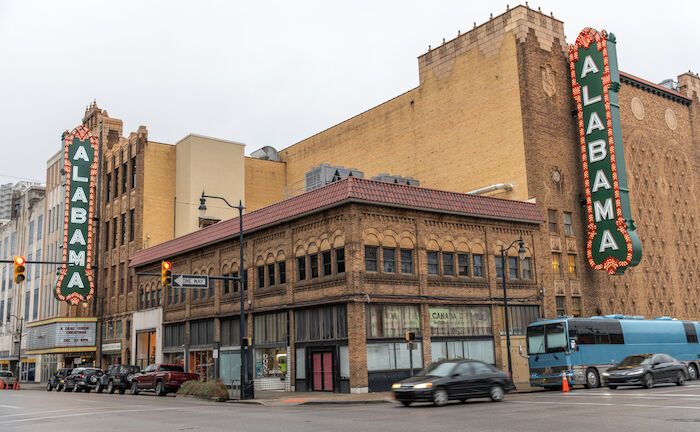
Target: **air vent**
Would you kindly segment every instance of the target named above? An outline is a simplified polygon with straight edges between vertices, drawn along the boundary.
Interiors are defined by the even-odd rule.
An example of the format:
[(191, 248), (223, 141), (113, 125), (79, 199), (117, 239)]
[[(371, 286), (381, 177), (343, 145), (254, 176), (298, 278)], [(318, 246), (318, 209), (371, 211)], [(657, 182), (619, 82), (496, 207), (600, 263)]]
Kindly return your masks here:
[(317, 167), (315, 167), (305, 174), (305, 184), (304, 191), (307, 192), (334, 182), (350, 177), (355, 177), (364, 178), (364, 173), (354, 168), (347, 169), (340, 166), (331, 166), (328, 164), (322, 164)]
[(385, 182), (397, 184), (401, 184), (415, 186), (420, 186), (420, 181), (412, 178), (413, 177), (404, 177), (396, 175), (392, 175), (383, 173), (376, 176), (371, 178), (371, 179)]

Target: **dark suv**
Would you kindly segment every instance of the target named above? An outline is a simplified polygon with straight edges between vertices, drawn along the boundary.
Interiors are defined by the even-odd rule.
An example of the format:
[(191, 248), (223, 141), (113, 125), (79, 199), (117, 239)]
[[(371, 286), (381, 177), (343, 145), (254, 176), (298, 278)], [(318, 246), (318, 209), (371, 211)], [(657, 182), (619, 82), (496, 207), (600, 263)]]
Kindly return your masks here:
[(108, 393), (113, 394), (117, 389), (120, 394), (124, 394), (126, 390), (131, 387), (131, 381), (134, 375), (140, 372), (140, 367), (133, 365), (119, 364), (115, 364), (109, 366), (105, 374), (100, 377), (98, 392), (102, 392), (102, 389), (106, 389)]
[(104, 373), (101, 369), (90, 367), (80, 367), (74, 369), (68, 377), (66, 378), (65, 383), (64, 391), (72, 391), (76, 392), (83, 391), (87, 393), (96, 388), (98, 384), (100, 376)]
[(50, 391), (55, 388), (57, 391), (61, 391), (64, 387), (65, 380), (72, 370), (72, 368), (59, 368), (56, 372), (52, 377), (50, 377), (47, 383), (47, 391)]

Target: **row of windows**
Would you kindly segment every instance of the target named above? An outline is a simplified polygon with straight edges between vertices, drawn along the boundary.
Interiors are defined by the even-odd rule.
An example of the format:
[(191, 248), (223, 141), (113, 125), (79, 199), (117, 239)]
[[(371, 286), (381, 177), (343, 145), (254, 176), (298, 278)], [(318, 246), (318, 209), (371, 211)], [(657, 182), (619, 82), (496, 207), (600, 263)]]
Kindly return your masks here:
[[(559, 226), (557, 220), (557, 210), (548, 209), (548, 221), (549, 231), (552, 233), (559, 233)], [(572, 214), (571, 212), (563, 212), (564, 224), (564, 230), (566, 235), (573, 235)]]
[[(531, 259), (530, 257), (526, 257), (521, 260), (517, 257), (512, 257), (508, 256), (506, 259), (506, 270), (509, 279), (514, 280), (520, 279), (525, 280), (532, 280), (532, 270)], [(499, 278), (503, 278), (504, 272), (503, 262), (499, 255), (495, 256), (496, 272), (496, 276)]]
[[(113, 160), (114, 169), (113, 173), (106, 173), (105, 190), (105, 199), (108, 203), (112, 197), (117, 198), (119, 194), (119, 182), (121, 178), (121, 193), (126, 193), (128, 189), (128, 181), (130, 177), (130, 186), (132, 190), (135, 187), (136, 177), (136, 158), (135, 156), (131, 158), (131, 174), (129, 177), (127, 170), (127, 162), (122, 163), (121, 168), (122, 176), (119, 176), (120, 169), (117, 165), (116, 160), (116, 154)], [(107, 169), (106, 161), (103, 166), (105, 173)], [(112, 179), (114, 182), (112, 185)]]
[[(36, 222), (36, 240), (39, 241), (42, 239), (43, 229), (43, 215), (39, 215)], [(35, 221), (31, 220), (29, 224), (29, 234), (28, 241), (29, 245), (32, 245), (34, 240), (34, 233)]]
[[(119, 218), (114, 217), (111, 222), (111, 247), (116, 248), (118, 244), (123, 245), (127, 244), (127, 232), (126, 213), (122, 213)], [(135, 237), (135, 209), (131, 209), (129, 213), (128, 242), (134, 241)], [(109, 220), (105, 222), (104, 236), (105, 238), (105, 251), (110, 250), (110, 222)], [(120, 231), (118, 231), (118, 218), (120, 221)]]
[[(563, 277), (564, 270), (562, 266), (562, 258), (560, 253), (554, 252), (552, 255), (552, 273), (556, 276)], [(567, 268), (569, 276), (578, 276), (577, 261), (576, 254), (567, 254)]]
[(341, 274), (345, 273), (345, 257), (344, 248), (324, 251), (320, 252), (320, 268), (319, 265), (319, 253), (309, 254), (309, 255), (297, 257), (297, 280), (300, 281), (315, 279), (320, 276), (324, 277), (336, 274)]
[[(570, 314), (567, 314), (566, 298), (563, 296), (555, 296), (556, 306), (556, 310), (557, 316), (566, 316)], [(575, 317), (581, 317), (582, 315), (581, 297), (577, 296), (572, 296), (572, 302), (571, 315)]]

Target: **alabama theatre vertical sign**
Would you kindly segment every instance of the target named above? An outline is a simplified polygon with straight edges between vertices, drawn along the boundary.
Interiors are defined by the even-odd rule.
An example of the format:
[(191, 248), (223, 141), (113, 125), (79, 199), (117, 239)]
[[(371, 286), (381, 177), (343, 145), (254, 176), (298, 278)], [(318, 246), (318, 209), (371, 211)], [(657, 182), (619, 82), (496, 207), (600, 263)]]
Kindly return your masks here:
[(71, 132), (66, 131), (63, 135), (64, 145), (64, 171), (66, 175), (65, 196), (64, 231), (62, 262), (56, 287), (56, 298), (75, 304), (90, 299), (94, 292), (94, 285), (92, 268), (94, 199), (97, 170), (98, 141), (85, 126), (79, 126)]
[(620, 86), (614, 35), (586, 27), (578, 36), (574, 45), (569, 45), (569, 55), (573, 94), (578, 110), (578, 121), (587, 211), (587, 259), (592, 268), (605, 270), (610, 274), (622, 274), (628, 267), (637, 265), (641, 258), (641, 246), (631, 215), (623, 148), (617, 92)]

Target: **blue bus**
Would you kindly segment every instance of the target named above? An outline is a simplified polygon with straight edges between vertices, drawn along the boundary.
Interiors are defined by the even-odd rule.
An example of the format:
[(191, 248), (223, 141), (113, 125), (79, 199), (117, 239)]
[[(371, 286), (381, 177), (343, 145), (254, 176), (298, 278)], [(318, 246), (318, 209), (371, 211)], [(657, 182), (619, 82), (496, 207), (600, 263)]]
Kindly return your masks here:
[(567, 317), (539, 320), (529, 325), (527, 329), (527, 346), (531, 385), (553, 389), (562, 386), (562, 372), (566, 373), (568, 383), (584, 385), (589, 388), (594, 388), (606, 383), (604, 371), (629, 355), (644, 353), (664, 353), (672, 356), (687, 365), (690, 379), (697, 379), (700, 366), (700, 346), (698, 339), (700, 323), (692, 321), (683, 321), (665, 317), (648, 320), (638, 316), (608, 315), (601, 317), (579, 318)]

